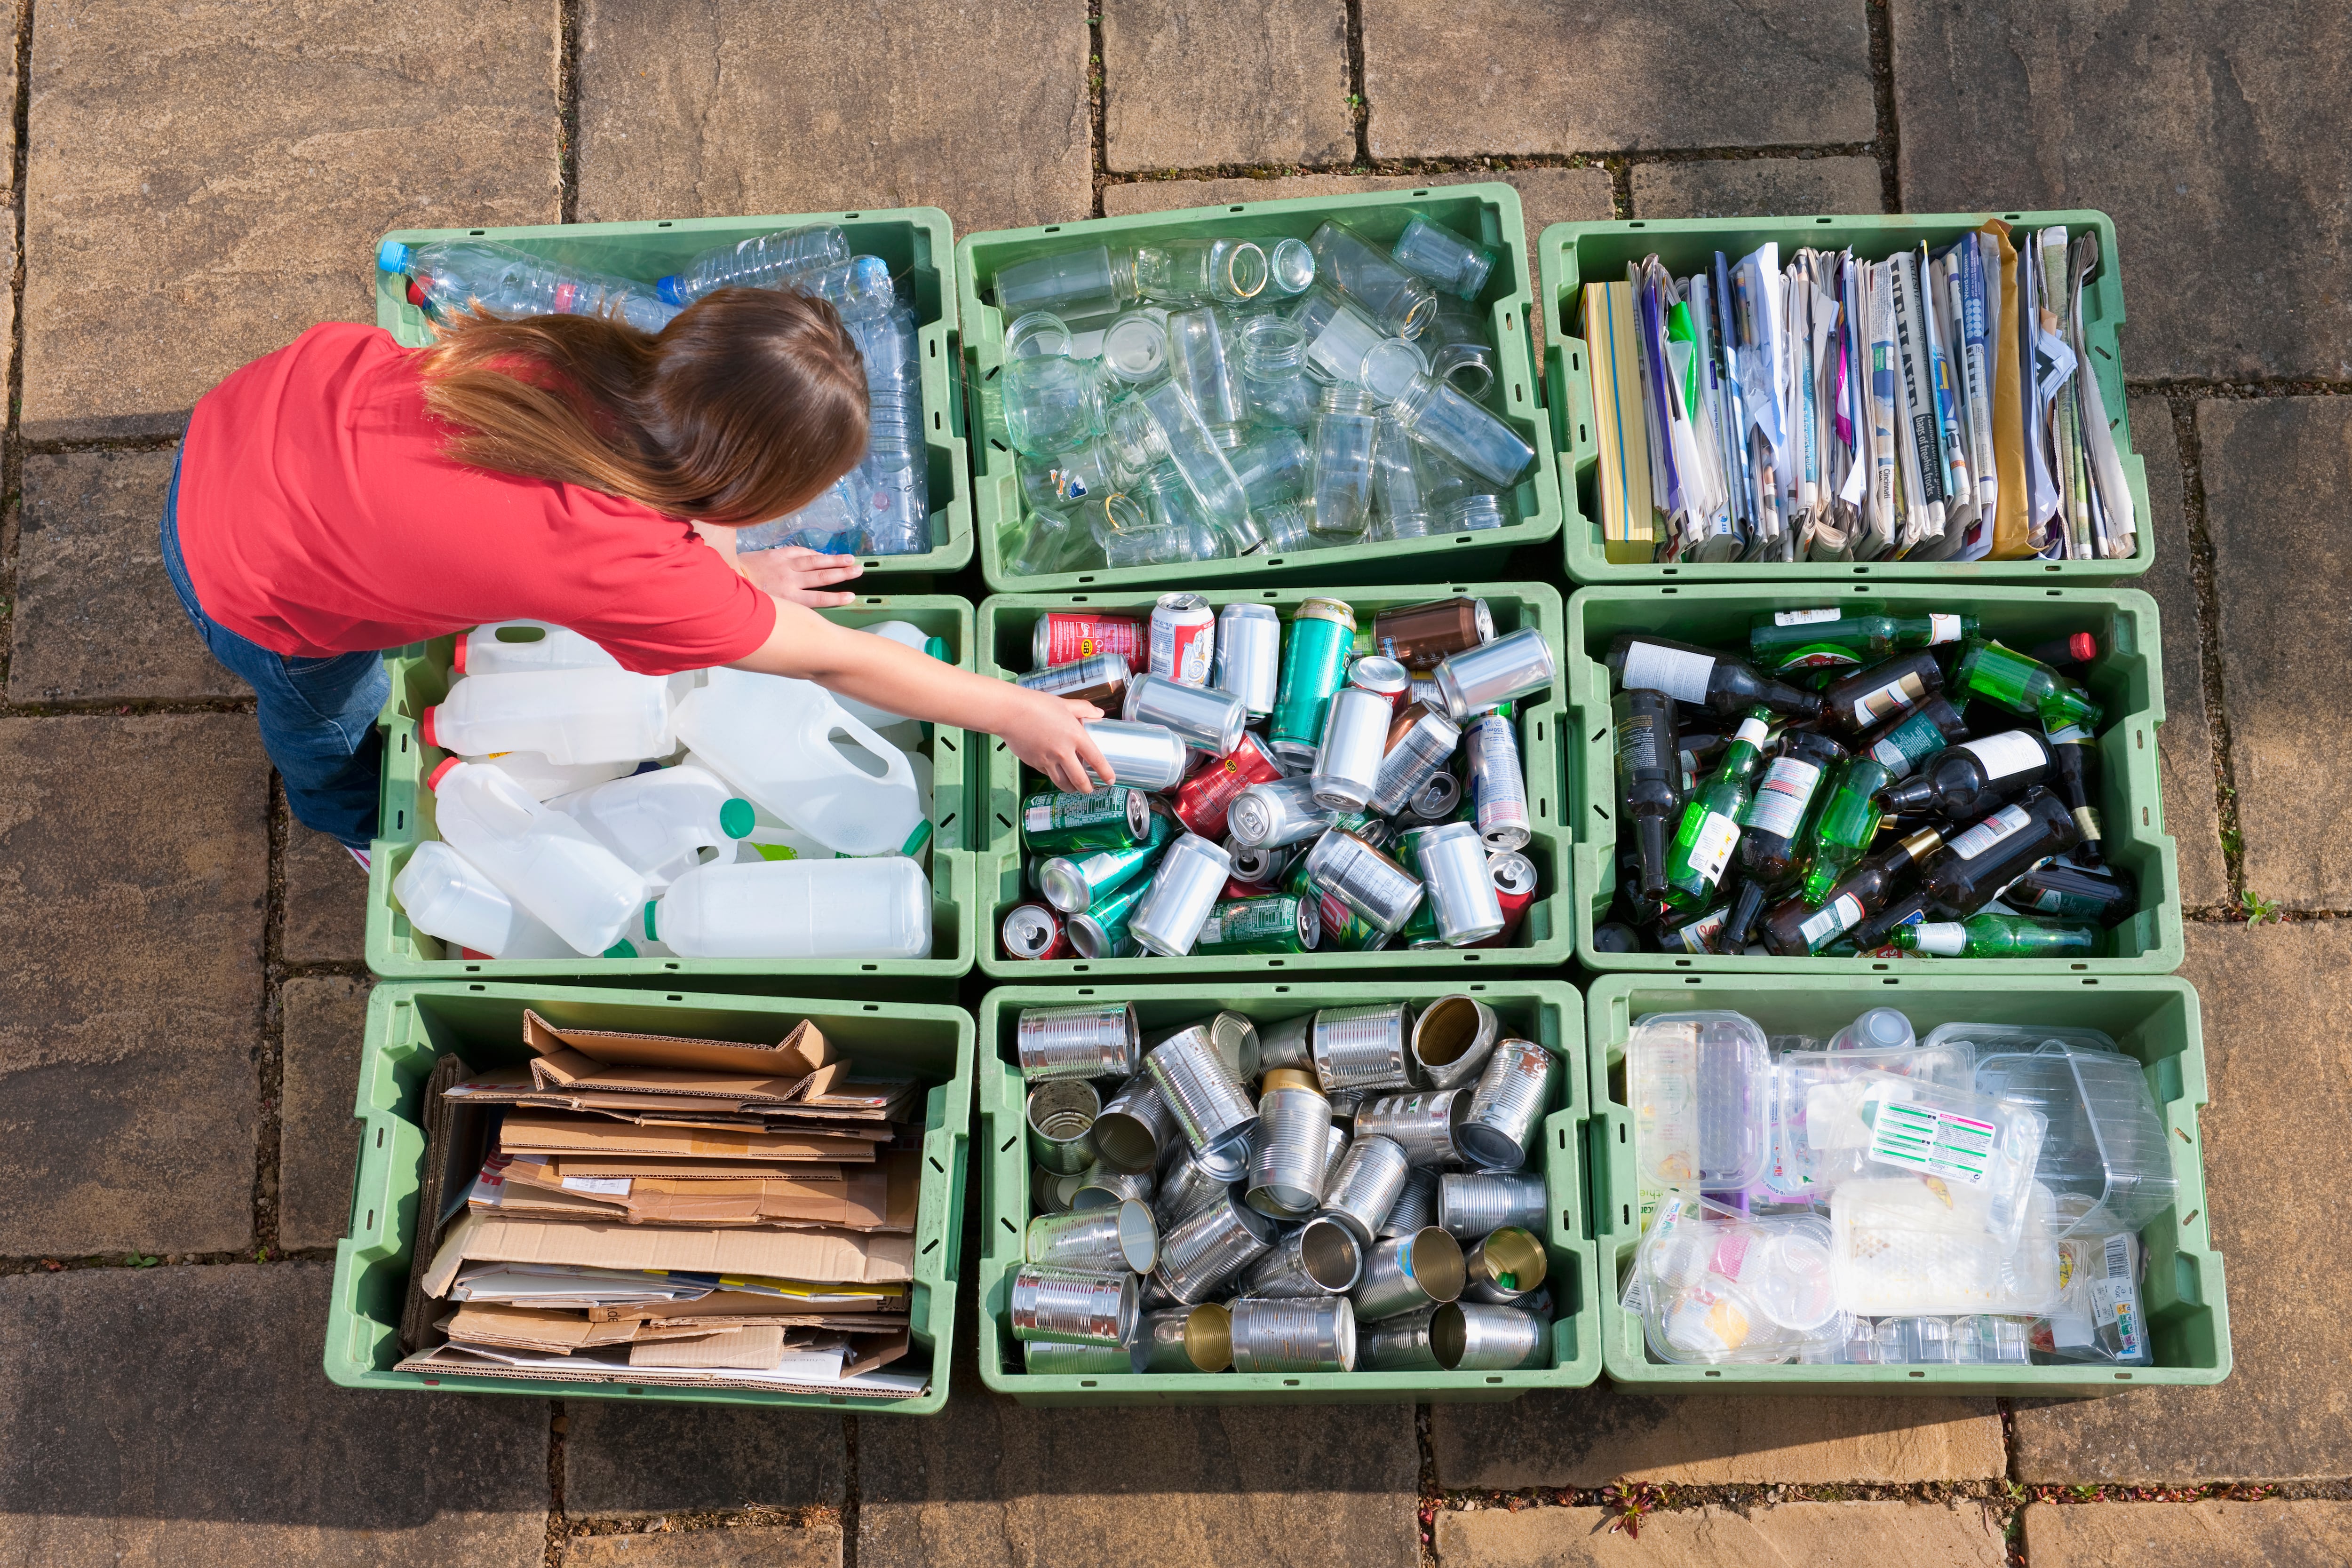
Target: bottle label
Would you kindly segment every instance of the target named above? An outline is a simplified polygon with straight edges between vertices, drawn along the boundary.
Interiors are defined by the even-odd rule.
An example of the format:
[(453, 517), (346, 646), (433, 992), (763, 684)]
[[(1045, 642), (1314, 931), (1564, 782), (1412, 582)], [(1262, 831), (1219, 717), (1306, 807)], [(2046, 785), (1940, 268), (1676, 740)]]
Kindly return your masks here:
[(1918, 714), (1898, 725), (1872, 747), (1870, 755), (1897, 780), (1907, 777), (1918, 763), (1946, 748), (1948, 743), (1940, 728), (1926, 715)]
[(1766, 721), (1751, 716), (1742, 721), (1734, 735), (1734, 742), (1743, 742), (1761, 749), (1765, 743), (1769, 730)]
[(1659, 768), (1657, 738), (1653, 717), (1647, 714), (1624, 719), (1618, 727), (1618, 745), (1622, 765), (1629, 769), (1650, 770)]
[(1799, 935), (1810, 949), (1816, 950), (1837, 936), (1853, 927), (1863, 916), (1864, 909), (1861, 900), (1853, 894), (1842, 894), (1809, 916), (1799, 927)]
[(1990, 1174), (1998, 1128), (1991, 1123), (1909, 1103), (1884, 1102), (1877, 1104), (1867, 1156), (1874, 1161), (1978, 1186), (1984, 1185)]
[(1629, 646), (1621, 676), (1622, 688), (1656, 690), (1683, 702), (1704, 705), (1715, 661), (1712, 656), (1637, 641)]
[(1850, 650), (1830, 643), (1814, 643), (1801, 646), (1785, 657), (1778, 667), (1782, 672), (1858, 666), (1862, 662), (1859, 656)]
[(1856, 698), (1854, 709), (1860, 725), (1875, 723), (1917, 705), (1925, 694), (1924, 682), (1916, 672)]
[(2020, 729), (1963, 742), (1957, 749), (1974, 755), (1983, 768), (1991, 784), (2045, 766), (2045, 753), (2032, 734)]
[(1703, 955), (1712, 953), (1716, 945), (1716, 940), (1727, 922), (1728, 908), (1718, 908), (1672, 932), (1670, 939), (1687, 952)]
[(1820, 623), (1839, 621), (1842, 612), (1834, 608), (1775, 612), (1774, 624), (1778, 627)]
[(2031, 813), (2021, 806), (2011, 805), (1980, 821), (1951, 841), (1950, 849), (1958, 858), (1972, 860), (2011, 836), (2025, 829), (2032, 821)]
[(1720, 878), (1739, 836), (1740, 828), (1733, 819), (1717, 812), (1708, 811), (1695, 837), (1690, 851), (1690, 861), (1693, 871), (1704, 883), (1711, 886)]
[(1959, 956), (1966, 947), (1966, 932), (1963, 924), (1953, 922), (1922, 922), (1914, 928), (1914, 940), (1916, 951), (1935, 956)]
[(2074, 810), (2072, 814), (2081, 838), (2087, 841), (2097, 841), (2104, 839), (2101, 821), (2096, 808), (2085, 806)]
[(1962, 638), (1961, 617), (1956, 614), (1940, 614), (1931, 613), (1928, 618), (1931, 624), (1929, 645), (1935, 645), (1958, 641)]
[(1783, 757), (1772, 762), (1743, 817), (1746, 827), (1761, 833), (1794, 838), (1822, 773), (1820, 766), (1793, 757)]
[(2092, 737), (2081, 725), (2069, 723), (2047, 733), (2046, 739), (2050, 745), (2086, 745), (2091, 743)]

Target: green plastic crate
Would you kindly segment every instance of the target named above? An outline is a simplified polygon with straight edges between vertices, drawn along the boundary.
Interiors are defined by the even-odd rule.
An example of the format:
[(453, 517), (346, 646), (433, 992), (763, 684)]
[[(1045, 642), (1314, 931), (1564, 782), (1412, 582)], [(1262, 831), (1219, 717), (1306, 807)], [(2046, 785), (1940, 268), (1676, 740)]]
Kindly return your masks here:
[[(1539, 869), (1539, 895), (1528, 909), (1512, 946), (1496, 948), (1437, 948), (1366, 953), (1329, 952), (1034, 961), (1004, 957), (1000, 938), (1003, 918), (1013, 906), (1036, 898), (1024, 891), (1018, 824), (1022, 765), (1001, 739), (987, 737), (982, 789), (981, 884), (989, 916), (978, 936), (981, 970), (992, 977), (1025, 983), (1082, 976), (1136, 978), (1271, 974), (1328, 974), (1423, 968), (1512, 967), (1564, 964), (1571, 957), (1570, 843), (1562, 820), (1567, 796), (1552, 764), (1553, 735), (1567, 723), (1563, 682), (1517, 707), (1531, 829), (1525, 852)], [(1543, 630), (1559, 660), (1562, 600), (1544, 583), (1456, 583), (1450, 586), (1230, 590), (1202, 593), (1214, 608), (1238, 600), (1272, 604), (1286, 612), (1306, 598), (1338, 595), (1356, 609), (1360, 625), (1377, 610), (1465, 594), (1487, 600), (1499, 636), (1532, 624)], [(1033, 625), (1044, 612), (1077, 608), (1149, 617), (1155, 595), (1143, 590), (1134, 594), (995, 595), (980, 609), (980, 672), (999, 679), (1028, 672)]]
[[(881, 994), (911, 980), (943, 988), (971, 968), (978, 919), (967, 748), (975, 737), (958, 728), (932, 726), (934, 833), (929, 875), (933, 890), (933, 955), (929, 959), (791, 961), (641, 956), (629, 958), (467, 959), (448, 955), (439, 941), (413, 929), (391, 890), (415, 843), (436, 836), (433, 796), (424, 780), (447, 753), (425, 745), (416, 731), (419, 715), (446, 695), (455, 637), (406, 646), (385, 653), (393, 690), (378, 720), (386, 735), (379, 829), (370, 868), (366, 955), (371, 971), (385, 978), (563, 978), (588, 983), (689, 977), (706, 988), (745, 989), (794, 978)], [(946, 640), (958, 667), (972, 668), (972, 611), (968, 601), (950, 596), (869, 596), (848, 607), (818, 611), (827, 619), (853, 628), (898, 619)]]
[(1361, 1004), (1361, 988), (1328, 984), (1228, 984), (999, 988), (989, 992), (980, 1012), (984, 1244), (980, 1263), (979, 1364), (985, 1385), (1029, 1406), (1220, 1404), (1302, 1404), (1505, 1401), (1535, 1388), (1585, 1387), (1600, 1375), (1599, 1290), (1595, 1245), (1590, 1238), (1580, 1130), (1586, 1115), (1583, 1023), (1578, 993), (1565, 982), (1498, 978), (1455, 987), (1417, 984), (1383, 992), (1386, 998), (1424, 1004), (1457, 991), (1475, 996), (1498, 1011), (1506, 1030), (1543, 1044), (1562, 1061), (1554, 1104), (1544, 1124), (1541, 1139), (1552, 1219), (1546, 1239), (1555, 1307), (1550, 1366), (1502, 1373), (1435, 1371), (1278, 1374), (1032, 1375), (1005, 1319), (1011, 1276), (1021, 1264), (1032, 1174), (1013, 1032), (1022, 1009), (1092, 1001), (1133, 1002), (1146, 1034), (1230, 1009), (1265, 1024), (1322, 1008)]
[[(960, 367), (958, 298), (947, 269), (955, 245), (950, 216), (936, 206), (869, 211), (482, 228), (396, 229), (383, 236), (415, 246), (445, 239), (486, 238), (553, 261), (647, 281), (676, 272), (701, 251), (781, 230), (816, 223), (838, 224), (845, 232), (854, 253), (885, 259), (919, 319), (932, 549), (923, 553), (864, 558), (866, 574), (950, 574), (966, 566), (972, 557), (972, 517)], [(406, 300), (404, 280), (375, 274), (376, 322), (404, 346), (422, 346), (432, 340), (424, 313)]]
[[(1579, 584), (1777, 581), (1796, 579), (1866, 579), (1881, 581), (2103, 583), (2145, 571), (2154, 558), (2155, 542), (2144, 462), (2131, 449), (2118, 329), (2126, 316), (2115, 225), (2104, 212), (2072, 210), (2003, 214), (1809, 216), (1565, 223), (1546, 227), (1538, 240), (1538, 265), (1549, 337), (1547, 389), (1562, 500), (1562, 535), (1568, 575)], [(1584, 285), (1624, 279), (1627, 267), (1654, 254), (1679, 278), (1707, 264), (1718, 249), (1733, 263), (1765, 243), (1779, 243), (1784, 266), (1794, 248), (1853, 248), (1858, 256), (1874, 262), (1922, 242), (1938, 249), (1996, 214), (2018, 230), (2063, 225), (2072, 233), (2095, 228), (2100, 239), (2102, 266), (2084, 287), (2085, 339), (2138, 520), (2136, 553), (2123, 559), (2053, 562), (2032, 559), (1967, 562), (1613, 563), (1605, 555), (1601, 528), (1592, 392), (1581, 319)]]
[(1749, 618), (1757, 612), (1819, 607), (1834, 601), (1863, 612), (1908, 617), (1935, 612), (1976, 614), (1987, 635), (2020, 647), (2083, 629), (2095, 633), (2102, 651), (2084, 679), (2107, 716), (2098, 742), (2098, 798), (2107, 861), (2134, 875), (2141, 892), (2142, 910), (2104, 937), (2114, 956), (2087, 958), (1917, 960), (1957, 976), (2168, 973), (2180, 966), (2184, 944), (2176, 844), (2163, 826), (2158, 743), (2164, 710), (2157, 605), (2137, 590), (2069, 585), (2066, 589), (1971, 585), (1964, 591), (1906, 583), (1827, 583), (1815, 580), (1764, 588), (1719, 585), (1580, 589), (1570, 600), (1567, 652), (1574, 728), (1567, 742), (1578, 903), (1576, 942), (1581, 962), (1591, 969), (1832, 975), (1912, 968), (1912, 960), (1599, 952), (1593, 945), (1593, 925), (1605, 918), (1615, 889), (1619, 835), (1610, 677), (1602, 658), (1613, 635), (1633, 630), (1703, 645), (1745, 649)]
[[(1549, 541), (1559, 528), (1559, 487), (1529, 333), (1534, 284), (1527, 272), (1525, 230), (1517, 193), (1507, 183), (1490, 183), (1361, 194), (1246, 203), (970, 235), (957, 246), (957, 284), (964, 328), (965, 376), (974, 394), (975, 501), (980, 559), (989, 588), (999, 592), (1056, 592), (1106, 585), (1181, 582), (1192, 587), (1307, 577), (1332, 582), (1387, 581), (1419, 573), (1458, 577), (1499, 570), (1512, 547)], [(1499, 358), (1496, 384), (1504, 402), (1495, 409), (1538, 453), (1512, 497), (1517, 519), (1507, 528), (1392, 543), (1348, 546), (1275, 556), (1015, 577), (1006, 570), (1016, 552), (1023, 509), (1013, 450), (1000, 425), (988, 427), (989, 389), (1002, 370), (1004, 318), (986, 300), (999, 268), (1046, 254), (1102, 244), (1118, 247), (1206, 235), (1252, 239), (1307, 238), (1326, 218), (1346, 222), (1377, 243), (1391, 244), (1416, 212), (1495, 248), (1502, 256), (1475, 304), (1487, 311)]]
[[(2232, 1367), (2222, 1259), (2210, 1239), (2198, 1109), (2208, 1102), (2199, 998), (2192, 986), (2176, 977), (2003, 977), (1994, 984), (1942, 973), (1898, 976), (1608, 976), (1595, 979), (1587, 998), (1593, 1112), (1588, 1122), (1595, 1237), (1602, 1260), (1602, 1333), (1607, 1374), (1616, 1383), (1748, 1393), (1952, 1393), (2014, 1396), (2107, 1394), (2143, 1385), (2212, 1385), (2225, 1380)], [(1640, 1321), (1619, 1303), (1639, 1239), (1637, 1183), (1625, 1082), (1625, 1056), (1632, 1021), (1654, 1013), (1720, 1009), (1747, 1013), (1770, 1033), (1794, 1032), (1826, 1038), (1869, 1007), (1903, 1010), (1921, 1038), (1948, 1021), (2100, 1029), (2143, 1063), (2165, 1124), (2179, 1186), (2179, 1202), (2140, 1231), (2147, 1254), (2144, 1301), (2157, 1365), (2124, 1368), (2092, 1363), (2040, 1366), (1706, 1366), (1652, 1364)]]
[[(634, 1398), (667, 1402), (854, 1409), (859, 1413), (936, 1414), (947, 1398), (968, 1167), (973, 1035), (970, 1014), (953, 1007), (742, 996), (714, 996), (523, 984), (391, 983), (372, 993), (354, 1113), (363, 1130), (348, 1234), (339, 1244), (323, 1356), (330, 1380), (354, 1388), (514, 1394), (543, 1398)], [(910, 1317), (912, 1343), (929, 1357), (931, 1385), (919, 1397), (889, 1400), (738, 1389), (700, 1389), (399, 1373), (398, 1329), (419, 1221), (416, 1209), (425, 1153), (424, 1087), (438, 1055), (456, 1051), (478, 1071), (529, 1060), (520, 1024), (526, 1008), (559, 1026), (730, 1040), (782, 1040), (800, 1019), (812, 1020), (856, 1061), (913, 1072), (934, 1082), (927, 1099)]]

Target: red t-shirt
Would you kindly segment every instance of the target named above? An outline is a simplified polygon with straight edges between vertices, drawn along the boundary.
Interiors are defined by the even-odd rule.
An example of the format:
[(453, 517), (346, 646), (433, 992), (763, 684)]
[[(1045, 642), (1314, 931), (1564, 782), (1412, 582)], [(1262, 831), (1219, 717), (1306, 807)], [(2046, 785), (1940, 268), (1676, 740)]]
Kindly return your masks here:
[(655, 675), (730, 663), (756, 650), (772, 631), (775, 606), (683, 522), (619, 496), (467, 466), (444, 455), (450, 429), (428, 418), (414, 356), (379, 328), (330, 322), (232, 374), (196, 403), (183, 447), (177, 518), (181, 548), (200, 603), (219, 623), (282, 655), (312, 656), (390, 648), (499, 620), (535, 620), (571, 628), (602, 644), (627, 669)]

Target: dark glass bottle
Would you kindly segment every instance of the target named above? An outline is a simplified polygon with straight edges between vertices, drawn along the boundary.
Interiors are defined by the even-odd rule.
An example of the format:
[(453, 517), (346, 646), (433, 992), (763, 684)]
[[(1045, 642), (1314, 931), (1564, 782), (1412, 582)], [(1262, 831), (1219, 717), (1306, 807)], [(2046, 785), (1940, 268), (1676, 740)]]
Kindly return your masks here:
[(2064, 801), (2045, 788), (2034, 787), (2017, 801), (2004, 806), (1948, 841), (1944, 852), (1924, 870), (1919, 890), (1931, 905), (1963, 917), (1975, 913), (2036, 862), (2072, 849), (2080, 833)]
[(1708, 650), (1637, 633), (1622, 633), (1612, 641), (1604, 661), (1619, 688), (1658, 690), (1684, 704), (1732, 716), (1759, 706), (1803, 718), (1821, 713), (1822, 697), (1765, 675), (1736, 660), (1722, 657)]
[(2088, 664), (2097, 656), (2098, 647), (2095, 636), (2090, 632), (2078, 632), (2040, 643), (2027, 651), (2029, 657), (2040, 663), (2055, 667), (2079, 666)]
[(1759, 706), (1740, 727), (1716, 773), (1688, 801), (1669, 851), (1666, 904), (1684, 915), (1710, 905), (1740, 834), (1738, 822), (1748, 802), (1767, 731), (1767, 712)]
[(1728, 954), (1741, 954), (1754, 942), (1756, 926), (1774, 892), (1751, 876), (1743, 876), (1732, 896), (1723, 929), (1718, 938), (1718, 951)]
[(1896, 715), (1918, 707), (1931, 696), (1942, 693), (1945, 679), (1934, 654), (1920, 651), (1890, 659), (1851, 674), (1832, 686), (1822, 699), (1824, 712), (1831, 722), (1858, 736)]
[(1612, 700), (1620, 812), (1629, 821), (1638, 857), (1640, 893), (1652, 902), (1663, 898), (1666, 890), (1668, 827), (1678, 802), (1679, 763), (1675, 749), (1675, 701), (1662, 693), (1646, 690), (1620, 692)]
[(1853, 746), (1853, 755), (1871, 758), (1884, 766), (1893, 779), (1905, 779), (1926, 759), (1950, 745), (1968, 738), (1969, 730), (1960, 712), (1942, 695), (1933, 695), (1908, 712), (1897, 715), (1863, 735)]
[(1671, 925), (1662, 924), (1659, 932), (1660, 951), (1697, 955), (1712, 955), (1721, 950), (1718, 945), (1729, 912), (1727, 905), (1718, 904), (1701, 915)]
[(2053, 747), (2032, 729), (2018, 729), (1958, 743), (1933, 757), (1908, 778), (1887, 786), (1881, 793), (1885, 808), (1892, 813), (1911, 814), (1928, 810), (1961, 820), (1980, 815), (2042, 780), (2051, 773)]
[(1761, 938), (1766, 949), (1778, 956), (1802, 956), (1820, 950), (1864, 922), (1924, 859), (1941, 849), (1949, 828), (1941, 824), (1923, 828), (1906, 835), (1887, 849), (1864, 860), (1814, 908), (1802, 899), (1790, 899), (1774, 909), (1764, 923)]
[(2092, 800), (2095, 741), (2082, 725), (2066, 724), (2049, 731), (2046, 737), (2053, 761), (2053, 784), (2074, 815), (2081, 838), (2074, 852), (2076, 860), (2095, 866), (2104, 860), (2102, 822)]
[(2097, 873), (2054, 862), (2026, 872), (2000, 893), (2000, 901), (2021, 912), (2063, 919), (2091, 919), (2112, 928), (2137, 912), (2138, 902), (2136, 880), (2112, 865)]
[(1818, 731), (1800, 729), (1784, 734), (1781, 753), (1769, 764), (1740, 819), (1742, 832), (1738, 848), (1741, 868), (1749, 880), (1770, 889), (1784, 882), (1794, 873), (1806, 827), (1827, 801), (1821, 789), (1847, 753), (1834, 739)]

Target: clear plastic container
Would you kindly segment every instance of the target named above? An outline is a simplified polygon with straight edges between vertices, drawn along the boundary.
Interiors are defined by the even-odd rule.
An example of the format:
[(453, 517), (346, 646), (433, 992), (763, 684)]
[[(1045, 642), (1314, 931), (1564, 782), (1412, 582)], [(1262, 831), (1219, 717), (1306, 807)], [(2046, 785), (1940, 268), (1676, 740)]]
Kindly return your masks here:
[(2179, 1195), (2164, 1122), (2140, 1061), (2114, 1050), (2112, 1040), (2097, 1030), (1947, 1025), (1930, 1038), (1961, 1034), (1978, 1050), (1975, 1086), (2007, 1105), (2029, 1107), (2046, 1116), (2049, 1125), (2037, 1174), (2056, 1196), (2063, 1234), (2097, 1237), (2138, 1230), (2173, 1206)]
[(1628, 1092), (1633, 1113), (1635, 1165), (1643, 1190), (1660, 1192), (1689, 1186), (1730, 1193), (1747, 1188), (1763, 1174), (1769, 1154), (1770, 1065), (1764, 1031), (1747, 1016), (1725, 1010), (1650, 1015), (1633, 1025), (1627, 1046)]
[[(1962, 1092), (1972, 1088), (1973, 1058), (1964, 1045), (1945, 1044), (1931, 1051), (1923, 1047), (1864, 1050), (1782, 1049), (1776, 1052), (1773, 1072), (1773, 1164), (1763, 1183), (1766, 1191), (1783, 1198), (1811, 1201), (1844, 1176), (1861, 1174), (1869, 1133), (1841, 1092), (1827, 1088), (1873, 1071), (1922, 1079)], [(1833, 1111), (1816, 1135), (1808, 1119), (1809, 1104), (1816, 1091), (1824, 1091), (1823, 1106)]]
[(1916, 1175), (1848, 1180), (1831, 1194), (1829, 1208), (1832, 1275), (1839, 1309), (1859, 1316), (1893, 1317), (1969, 1314), (2041, 1315), (2059, 1302), (2060, 1291), (2053, 1199), (2045, 1186), (2029, 1182), (2015, 1207), (2019, 1224), (2006, 1234), (1989, 1195), (1965, 1185)]
[(2048, 1122), (2039, 1111), (2003, 1103), (1966, 1088), (1876, 1068), (1852, 1069), (1843, 1059), (1856, 1053), (1840, 1052), (1781, 1067), (1782, 1097), (1793, 1109), (1801, 1104), (1802, 1121), (1788, 1139), (1796, 1171), (1820, 1195), (1836, 1196), (1846, 1185), (1898, 1176), (1926, 1178), (1952, 1194), (1965, 1194), (1986, 1212), (1986, 1223), (2006, 1240), (2019, 1232)]
[(1830, 1227), (1817, 1217), (1746, 1218), (1684, 1192), (1666, 1198), (1635, 1257), (1636, 1291), (1650, 1353), (1663, 1362), (1689, 1364), (1760, 1364), (1818, 1357), (1845, 1342), (1851, 1327), (1839, 1307), (1832, 1284)]
[(1831, 1051), (1908, 1050), (1916, 1044), (1916, 1035), (1907, 1018), (1894, 1008), (1876, 1008), (1866, 1010), (1832, 1037), (1828, 1048)]

